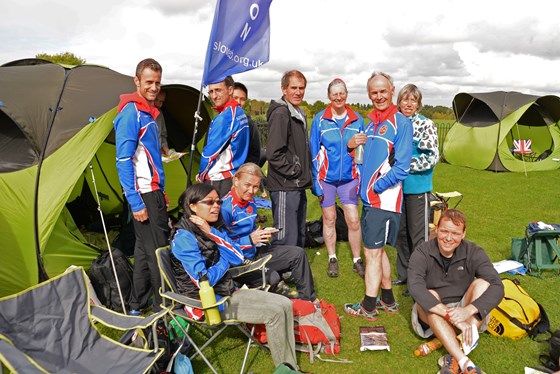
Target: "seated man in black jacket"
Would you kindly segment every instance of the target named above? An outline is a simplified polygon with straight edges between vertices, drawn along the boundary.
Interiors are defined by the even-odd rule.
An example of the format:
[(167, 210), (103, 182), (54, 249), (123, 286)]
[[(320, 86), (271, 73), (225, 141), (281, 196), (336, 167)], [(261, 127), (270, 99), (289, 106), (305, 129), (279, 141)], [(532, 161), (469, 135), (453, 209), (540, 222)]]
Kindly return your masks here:
[(425, 338), (435, 335), (447, 350), (449, 354), (440, 358), (441, 373), (482, 373), (463, 351), (457, 337), (457, 331), (461, 333), (464, 341), (469, 346), (474, 346), (473, 328), (485, 332), (490, 311), (499, 304), (504, 295), (503, 285), (497, 272), (484, 250), (471, 242), (464, 240), (466, 232), (466, 219), (463, 213), (457, 210), (449, 209), (442, 214), (437, 227), (437, 237), (419, 246), (411, 255), (410, 263), (415, 265), (408, 268), (408, 285), (411, 295), (416, 302), (412, 310), (412, 327), (418, 335)]

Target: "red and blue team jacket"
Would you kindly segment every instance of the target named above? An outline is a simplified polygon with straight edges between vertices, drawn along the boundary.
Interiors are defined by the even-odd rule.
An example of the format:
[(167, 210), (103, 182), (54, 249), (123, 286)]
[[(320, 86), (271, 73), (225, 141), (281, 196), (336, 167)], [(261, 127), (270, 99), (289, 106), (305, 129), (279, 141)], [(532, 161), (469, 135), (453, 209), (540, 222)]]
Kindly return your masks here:
[(164, 191), (165, 182), (158, 129), (155, 119), (160, 112), (154, 106), (150, 106), (145, 99), (136, 93), (120, 95), (120, 102), (118, 108), (118, 113), (113, 122), (116, 136), (116, 165), (121, 185), (133, 212), (141, 211), (145, 206), (140, 194), (160, 190)]
[[(206, 274), (209, 282), (210, 286), (214, 287), (222, 278), (228, 270), (230, 266), (237, 266), (241, 264), (243, 260), (243, 256), (238, 245), (228, 238), (227, 234), (224, 232), (212, 227), (211, 232), (208, 237), (216, 242), (220, 255), (219, 260), (214, 264), (207, 268), (206, 263), (206, 259), (201, 252), (195, 235), (190, 231), (183, 229), (178, 229), (171, 241), (171, 250), (173, 254), (181, 263), (194, 285), (199, 289), (199, 274)], [(203, 314), (202, 310), (185, 306), (185, 312), (192, 318), (196, 320), (202, 318)], [(216, 298), (219, 300), (224, 296), (216, 294)], [(224, 310), (221, 305), (220, 310)]]
[(389, 211), (400, 213), (402, 205), (402, 182), (408, 175), (411, 162), (412, 150), (413, 127), (409, 119), (397, 111), (397, 106), (393, 105), (382, 113), (374, 109), (368, 116), (371, 122), (367, 124), (364, 131), (367, 136), (367, 141), (365, 146), (363, 164), (359, 165), (360, 177), (359, 194), (364, 205)]
[(347, 105), (347, 118), (342, 128), (338, 127), (337, 123), (333, 117), (331, 104), (326, 109), (318, 113), (313, 119), (310, 138), (310, 145), (312, 161), (312, 174), (313, 180), (312, 191), (315, 196), (323, 196), (323, 190), (319, 182), (322, 181), (329, 183), (348, 182), (358, 177), (358, 171), (353, 161), (353, 152), (347, 148), (348, 141), (363, 128), (364, 122), (361, 116), (356, 113)]
[(229, 190), (231, 191), (223, 198), (224, 202), (221, 208), (221, 214), (228, 230), (228, 236), (233, 240), (239, 244), (245, 258), (253, 259), (256, 253), (256, 248), (251, 241), (250, 236), (252, 232), (256, 230), (256, 226), (257, 206), (252, 200), (243, 202), (237, 196), (233, 190)]
[(214, 118), (209, 127), (207, 141), (204, 147), (200, 161), (199, 173), (196, 177), (197, 181), (202, 182), (206, 180), (224, 180), (232, 177), (240, 166), (245, 162), (247, 156), (249, 145), (249, 125), (247, 117), (245, 113), (235, 100), (231, 99), (221, 107), (215, 108), (220, 114)]

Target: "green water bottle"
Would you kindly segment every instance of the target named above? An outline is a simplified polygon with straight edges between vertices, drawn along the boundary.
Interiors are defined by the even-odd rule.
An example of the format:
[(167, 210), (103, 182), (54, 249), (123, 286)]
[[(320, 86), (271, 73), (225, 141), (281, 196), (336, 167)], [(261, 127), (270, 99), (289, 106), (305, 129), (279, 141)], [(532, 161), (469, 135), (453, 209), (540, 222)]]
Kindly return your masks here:
[[(214, 290), (210, 285), (206, 274), (199, 273), (199, 294), (202, 305), (205, 308), (216, 303), (216, 299), (215, 295)], [(209, 325), (213, 325), (221, 323), (221, 316), (218, 307), (215, 307), (204, 310), (206, 321)]]

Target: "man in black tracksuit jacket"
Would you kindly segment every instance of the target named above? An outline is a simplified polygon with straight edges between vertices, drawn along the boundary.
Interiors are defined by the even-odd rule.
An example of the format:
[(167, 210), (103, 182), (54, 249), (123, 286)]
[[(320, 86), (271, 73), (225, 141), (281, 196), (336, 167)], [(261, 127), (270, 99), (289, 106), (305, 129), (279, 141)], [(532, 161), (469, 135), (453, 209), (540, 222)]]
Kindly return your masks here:
[(299, 106), (303, 100), (306, 84), (306, 80), (302, 73), (295, 69), (284, 74), (281, 81), (282, 99), (272, 101), (267, 113), (268, 129), (268, 138), (266, 152), (267, 159), (269, 164), (266, 184), (271, 196), (274, 225), (280, 230), (272, 245), (288, 245), (304, 247), (307, 199), (305, 190), (311, 187), (312, 183), (311, 170), (311, 156), (308, 139), (308, 132), (305, 112)]

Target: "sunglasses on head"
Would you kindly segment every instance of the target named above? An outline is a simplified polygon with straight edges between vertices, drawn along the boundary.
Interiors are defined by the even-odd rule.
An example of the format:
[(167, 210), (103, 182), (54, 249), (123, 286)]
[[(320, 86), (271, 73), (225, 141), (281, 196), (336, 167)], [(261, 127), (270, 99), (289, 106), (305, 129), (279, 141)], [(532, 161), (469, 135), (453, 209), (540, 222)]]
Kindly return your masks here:
[(197, 202), (197, 204), (202, 203), (200, 204), (204, 204), (208, 206), (213, 206), (214, 204), (218, 204), (216, 205), (220, 206), (223, 204), (223, 200), (219, 199), (215, 199), (217, 200), (202, 200)]

